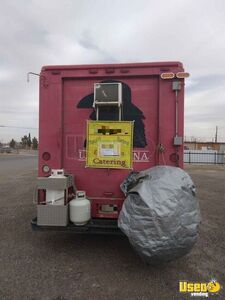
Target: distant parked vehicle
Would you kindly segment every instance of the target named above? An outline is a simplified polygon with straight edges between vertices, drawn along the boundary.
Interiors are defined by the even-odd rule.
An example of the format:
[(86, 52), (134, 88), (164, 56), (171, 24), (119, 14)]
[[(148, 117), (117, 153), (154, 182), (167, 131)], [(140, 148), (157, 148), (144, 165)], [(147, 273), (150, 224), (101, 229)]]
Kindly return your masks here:
[(8, 147), (4, 147), (0, 148), (0, 153), (12, 153), (12, 148)]

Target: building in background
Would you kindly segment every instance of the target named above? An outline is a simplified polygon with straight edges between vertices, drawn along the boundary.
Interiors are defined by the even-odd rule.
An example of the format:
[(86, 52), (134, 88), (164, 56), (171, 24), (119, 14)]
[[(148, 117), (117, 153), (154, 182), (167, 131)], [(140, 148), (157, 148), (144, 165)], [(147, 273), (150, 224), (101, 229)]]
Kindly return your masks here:
[(184, 149), (187, 150), (215, 150), (219, 152), (224, 152), (225, 150), (225, 142), (216, 142), (218, 143), (212, 142), (207, 142), (189, 141), (185, 141), (184, 144)]

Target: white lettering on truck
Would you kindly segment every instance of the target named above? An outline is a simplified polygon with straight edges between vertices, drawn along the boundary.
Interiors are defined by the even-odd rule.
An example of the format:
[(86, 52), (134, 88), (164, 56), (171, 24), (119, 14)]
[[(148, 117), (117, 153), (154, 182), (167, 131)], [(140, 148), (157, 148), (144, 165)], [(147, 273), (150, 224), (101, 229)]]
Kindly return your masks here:
[[(134, 150), (133, 153), (133, 162), (149, 162), (150, 160), (150, 154), (148, 150)], [(79, 149), (78, 153), (79, 153), (78, 157), (78, 161), (85, 161), (86, 157), (86, 150), (80, 149)]]

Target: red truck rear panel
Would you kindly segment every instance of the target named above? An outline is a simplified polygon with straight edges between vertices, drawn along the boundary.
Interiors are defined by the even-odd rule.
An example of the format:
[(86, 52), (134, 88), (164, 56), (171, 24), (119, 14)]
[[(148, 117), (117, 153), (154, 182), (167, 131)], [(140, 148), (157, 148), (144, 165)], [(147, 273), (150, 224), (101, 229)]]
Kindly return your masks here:
[[(128, 64), (108, 65), (62, 66), (47, 66), (42, 68), (40, 80), (40, 112), (39, 153), (39, 176), (47, 176), (42, 170), (43, 166), (47, 165), (51, 168), (64, 168), (66, 172), (74, 174), (76, 187), (80, 190), (85, 190), (87, 195), (92, 201), (92, 217), (107, 217), (99, 211), (98, 207), (101, 203), (105, 204), (116, 203), (120, 211), (124, 197), (119, 186), (131, 170), (101, 169), (85, 168), (85, 161), (86, 152), (85, 148), (86, 134), (86, 124), (88, 119), (93, 118), (93, 111), (92, 104), (94, 83), (105, 81), (122, 81), (124, 102), (124, 119), (130, 121), (135, 118), (136, 127), (134, 133), (133, 166), (134, 171), (146, 169), (155, 165), (171, 165), (183, 167), (183, 146), (174, 146), (173, 141), (175, 134), (175, 122), (176, 116), (175, 93), (171, 87), (174, 80), (181, 82), (181, 89), (178, 93), (178, 136), (183, 137), (183, 131), (184, 83), (183, 79), (161, 79), (160, 74), (167, 72), (179, 73), (183, 71), (182, 63), (177, 62)], [(47, 161), (43, 159), (43, 153), (50, 153), (51, 158)], [(117, 214), (108, 214), (109, 217), (117, 217)], [(176, 162), (178, 155), (180, 159)]]

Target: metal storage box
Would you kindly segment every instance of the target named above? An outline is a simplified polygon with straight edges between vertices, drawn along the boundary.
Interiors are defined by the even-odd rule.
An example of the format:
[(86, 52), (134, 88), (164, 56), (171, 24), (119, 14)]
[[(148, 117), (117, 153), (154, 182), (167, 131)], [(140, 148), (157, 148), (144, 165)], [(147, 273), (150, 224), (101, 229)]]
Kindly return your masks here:
[(69, 221), (68, 206), (68, 204), (64, 205), (37, 205), (37, 225), (54, 226), (67, 226)]

